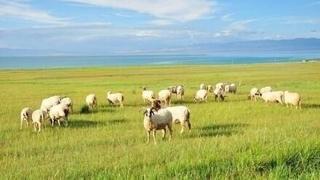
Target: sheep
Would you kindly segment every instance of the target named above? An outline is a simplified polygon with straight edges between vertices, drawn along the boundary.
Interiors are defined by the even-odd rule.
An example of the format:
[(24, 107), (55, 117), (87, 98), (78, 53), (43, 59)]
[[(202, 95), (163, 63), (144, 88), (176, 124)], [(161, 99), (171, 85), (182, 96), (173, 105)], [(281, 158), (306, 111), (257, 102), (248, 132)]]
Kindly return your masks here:
[(20, 129), (22, 129), (23, 123), (24, 122), (26, 122), (28, 128), (29, 124), (29, 122), (32, 122), (32, 109), (28, 107), (25, 108), (23, 108), (20, 114), (21, 115), (20, 118), (21, 123), (20, 124)]
[(203, 83), (201, 83), (199, 89), (200, 90), (207, 90), (207, 86)]
[(221, 85), (220, 88), (216, 88), (213, 93), (214, 93), (215, 99), (216, 102), (218, 98), (219, 102), (220, 100), (223, 101), (224, 101), (225, 97), (225, 92), (223, 87)]
[(224, 88), (225, 92), (228, 93), (234, 93), (235, 94), (237, 90), (237, 88), (235, 84), (233, 83), (231, 84), (226, 84)]
[(219, 83), (218, 83), (215, 85), (216, 89), (220, 89), (220, 88), (224, 89), (226, 84), (221, 82)]
[(73, 103), (71, 99), (72, 98), (66, 97), (64, 98), (62, 98), (60, 102), (60, 104), (64, 104), (65, 105), (69, 108), (69, 112), (73, 112)]
[(261, 95), (266, 92), (272, 92), (272, 88), (269, 86), (265, 87), (264, 87), (259, 90), (260, 94)]
[(147, 90), (144, 86), (142, 93), (142, 98), (145, 104), (147, 102), (151, 103), (155, 98), (154, 92), (151, 90)]
[(161, 110), (161, 101), (157, 99), (154, 99), (151, 104), (151, 107), (155, 109), (157, 112), (160, 108)]
[(292, 105), (296, 107), (297, 110), (299, 106), (300, 110), (301, 108), (301, 98), (299, 94), (297, 93), (285, 91), (284, 94), (283, 98), (284, 102), (288, 108), (289, 105)]
[(185, 106), (176, 106), (172, 107), (167, 107), (166, 109), (170, 111), (172, 115), (172, 122), (175, 123), (180, 123), (181, 125), (181, 129), (180, 133), (182, 134), (184, 131), (185, 125), (187, 124), (189, 131), (191, 130), (190, 115), (190, 110)]
[(158, 95), (158, 99), (166, 106), (170, 106), (171, 102), (171, 92), (168, 90), (167, 89), (159, 91)]
[(209, 93), (213, 93), (213, 86), (212, 85), (208, 85), (207, 88), (207, 89)]
[(259, 88), (255, 88), (255, 87), (251, 89), (249, 95), (248, 94), (248, 99), (253, 100), (257, 101), (255, 100), (257, 100), (257, 96), (261, 95), (260, 94), (259, 90), (257, 89)]
[(283, 93), (284, 95), (283, 91), (275, 91), (273, 92), (268, 92), (262, 93), (261, 98), (266, 102), (277, 102), (281, 104), (283, 103), (282, 101), (283, 97)]
[(45, 121), (47, 117), (47, 111), (39, 109), (37, 110), (35, 110), (32, 114), (32, 122), (34, 126), (34, 131), (37, 132), (37, 128), (39, 133), (41, 130), (41, 126), (45, 125)]
[(86, 105), (90, 108), (88, 109), (94, 110), (92, 109), (97, 107), (97, 99), (95, 94), (89, 94), (86, 98)]
[(61, 100), (61, 97), (59, 96), (53, 96), (42, 100), (42, 102), (40, 108), (42, 110), (48, 112), (50, 108), (54, 106), (55, 105), (59, 104)]
[(168, 127), (170, 135), (169, 140), (171, 140), (172, 136), (172, 115), (170, 111), (166, 109), (160, 109), (157, 111), (153, 108), (149, 108), (144, 111), (144, 127), (147, 133), (147, 143), (149, 143), (150, 139), (150, 134), (152, 130), (153, 136), (154, 144), (157, 144), (156, 139), (156, 130), (162, 130), (163, 132), (162, 140), (163, 138), (164, 140), (166, 133), (166, 128)]
[(69, 125), (68, 124), (68, 121), (69, 107), (64, 104), (59, 104), (54, 106), (50, 109), (49, 114), (49, 116), (51, 121), (51, 125), (53, 126), (55, 121), (57, 121), (59, 126), (60, 126), (61, 122), (60, 124), (61, 121), (65, 122), (65, 126)]
[(176, 86), (169, 86), (168, 89), (172, 94), (176, 94), (177, 99), (179, 96), (179, 99), (182, 99), (184, 95), (184, 86), (182, 85), (178, 85)]
[(122, 106), (123, 108), (123, 105), (124, 97), (122, 93), (113, 93), (110, 91), (108, 92), (107, 93), (107, 102), (108, 100), (109, 104), (113, 104), (111, 105), (119, 103), (121, 108)]
[(195, 102), (199, 101), (203, 101), (207, 102), (208, 91), (203, 89), (197, 91), (195, 96), (194, 99)]

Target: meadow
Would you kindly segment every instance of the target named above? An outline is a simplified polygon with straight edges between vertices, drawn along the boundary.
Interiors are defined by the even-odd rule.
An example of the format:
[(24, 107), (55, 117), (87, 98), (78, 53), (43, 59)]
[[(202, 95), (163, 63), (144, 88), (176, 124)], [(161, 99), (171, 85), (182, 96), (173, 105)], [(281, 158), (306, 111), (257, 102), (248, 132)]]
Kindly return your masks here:
[[(262, 179), (266, 178), (275, 179), (287, 178), (318, 179), (320, 174), (320, 63), (236, 65), (205, 65), (126, 67), (75, 68), (26, 70), (0, 70), (0, 124), (0, 179), (143, 179), (169, 178), (174, 179), (210, 179), (221, 178), (244, 179), (253, 178)], [(192, 130), (179, 135), (180, 125), (174, 125), (173, 141), (162, 141), (159, 132), (157, 138), (158, 144), (146, 144), (146, 136), (143, 126), (143, 108), (146, 107), (141, 98), (141, 92), (143, 85), (155, 91), (177, 84), (184, 84), (186, 91), (185, 100), (179, 101), (173, 96), (173, 105), (183, 104), (189, 107), (191, 111)], [(71, 97), (74, 102), (74, 112), (70, 116), (69, 127), (48, 126), (41, 132), (36, 134), (31, 127), (20, 130), (20, 110), (27, 106), (38, 110), (42, 99), (52, 95), (63, 95)], [(261, 101), (252, 102), (247, 99), (249, 90), (253, 87), (260, 87), (271, 86), (276, 90), (287, 90), (301, 93), (302, 99), (302, 109), (287, 108), (278, 104), (266, 104)], [(193, 97), (200, 83), (213, 84), (220, 82), (234, 82), (240, 85), (237, 94), (229, 94), (225, 102), (215, 102), (211, 94), (207, 103), (193, 103)], [(106, 100), (107, 90), (120, 91), (125, 95), (125, 108), (110, 107)], [(92, 113), (81, 113), (80, 109), (85, 104), (85, 97), (90, 93), (96, 93), (98, 100), (98, 110)]]

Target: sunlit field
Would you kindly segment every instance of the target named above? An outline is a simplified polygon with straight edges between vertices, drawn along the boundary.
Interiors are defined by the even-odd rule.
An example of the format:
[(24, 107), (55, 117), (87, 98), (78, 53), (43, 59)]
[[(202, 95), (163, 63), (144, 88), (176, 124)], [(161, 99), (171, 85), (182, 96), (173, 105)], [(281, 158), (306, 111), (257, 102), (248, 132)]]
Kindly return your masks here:
[[(294, 64), (232, 65), (213, 66), (215, 65), (135, 67), (58, 69), (42, 70), (0, 70), (1, 103), (0, 108), (0, 179), (35, 179), (98, 178), (109, 179), (172, 178), (179, 179), (232, 178), (319, 178), (320, 172), (320, 63), (298, 63)], [(169, 86), (183, 84), (186, 90), (185, 100), (180, 101), (173, 96), (172, 105), (187, 105), (191, 111), (192, 130), (180, 135), (180, 125), (174, 125), (172, 141), (161, 140), (161, 131), (157, 134), (157, 146), (152, 143), (146, 144), (146, 135), (143, 125), (143, 109), (148, 106), (143, 103), (141, 96), (142, 87), (145, 86), (156, 92)], [(23, 107), (30, 107), (34, 110), (40, 107), (41, 100), (52, 95), (70, 96), (74, 102), (74, 111), (67, 127), (50, 126), (47, 121), (47, 127), (36, 134), (31, 126), (20, 129), (20, 112)], [(255, 102), (248, 100), (249, 90), (253, 87), (259, 87), (270, 86), (275, 90), (287, 90), (300, 93), (302, 97), (302, 109), (288, 108), (279, 104), (266, 104), (261, 101)], [(228, 94), (225, 102), (215, 102), (211, 93), (207, 103), (193, 103), (193, 97), (201, 83), (215, 84), (219, 82), (233, 82), (239, 85), (237, 94)], [(105, 99), (108, 90), (124, 93), (125, 99), (124, 108), (110, 106)], [(98, 109), (92, 113), (81, 113), (80, 111), (85, 102), (85, 96), (94, 92), (98, 99)]]

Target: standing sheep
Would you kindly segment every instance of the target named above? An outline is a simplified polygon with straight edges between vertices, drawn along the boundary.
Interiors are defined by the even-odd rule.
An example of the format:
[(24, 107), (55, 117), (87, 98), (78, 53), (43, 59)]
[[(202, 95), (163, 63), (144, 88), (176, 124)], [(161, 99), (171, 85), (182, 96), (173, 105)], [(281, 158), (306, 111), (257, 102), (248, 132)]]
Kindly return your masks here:
[(266, 92), (261, 95), (261, 98), (266, 102), (277, 102), (281, 104), (284, 102), (282, 102), (283, 98), (283, 94), (284, 95), (283, 91), (275, 91), (273, 92)]
[(151, 103), (155, 98), (154, 92), (151, 90), (147, 90), (144, 86), (142, 93), (142, 98), (145, 104), (147, 102)]
[(225, 87), (225, 92), (228, 93), (234, 93), (235, 94), (237, 90), (237, 88), (235, 84), (233, 83), (231, 84), (226, 84)]
[(175, 86), (169, 86), (168, 89), (171, 93), (172, 94), (176, 94), (177, 99), (179, 96), (179, 99), (182, 99), (184, 95), (184, 86), (182, 85), (179, 85)]
[(122, 106), (123, 108), (123, 105), (124, 97), (122, 93), (113, 93), (111, 91), (107, 92), (107, 101), (110, 102), (108, 103), (113, 105), (119, 103), (121, 108)]
[(20, 125), (20, 129), (22, 129), (23, 123), (24, 122), (26, 122), (28, 128), (29, 124), (29, 122), (32, 122), (32, 109), (28, 107), (24, 108), (23, 108), (20, 114), (20, 121), (21, 121)]
[(195, 96), (194, 99), (195, 102), (200, 101), (200, 102), (203, 101), (207, 102), (208, 91), (203, 89), (197, 91)]
[(216, 89), (225, 89), (225, 87), (226, 83), (225, 83), (219, 82), (221, 83), (218, 83), (215, 85)]
[(187, 125), (189, 130), (191, 130), (190, 115), (190, 110), (185, 106), (176, 106), (172, 107), (167, 107), (166, 109), (170, 111), (172, 115), (172, 122), (175, 123), (180, 123), (181, 125), (181, 129), (180, 133), (183, 133), (184, 131), (185, 126)]
[(223, 101), (224, 101), (225, 97), (225, 93), (224, 88), (223, 89), (220, 85), (220, 88), (216, 88), (214, 91), (215, 99), (216, 102), (218, 98), (219, 102), (220, 100)]
[(90, 108), (88, 109), (94, 110), (92, 109), (97, 107), (97, 99), (95, 94), (89, 94), (86, 98), (86, 105)]
[(250, 91), (249, 96), (248, 94), (248, 99), (256, 101), (257, 100), (257, 96), (261, 95), (260, 94), (259, 90), (257, 89), (259, 88), (252, 88)]
[(68, 106), (67, 106), (64, 104), (58, 104), (60, 105), (56, 105), (51, 108), (49, 112), (49, 116), (51, 121), (51, 125), (53, 126), (55, 121), (57, 121), (59, 126), (61, 125), (61, 121), (64, 122), (65, 126), (69, 125), (68, 124), (68, 118), (69, 110)]
[(36, 132), (38, 128), (38, 132), (42, 131), (41, 130), (41, 126), (45, 125), (45, 121), (47, 118), (47, 111), (46, 111), (39, 109), (37, 110), (35, 110), (32, 114), (32, 120), (34, 127), (34, 131)]
[(200, 90), (206, 90), (207, 88), (207, 86), (203, 83), (201, 83), (199, 89)]
[(157, 130), (161, 130), (163, 131), (163, 135), (162, 139), (164, 139), (166, 134), (166, 128), (168, 127), (170, 135), (169, 140), (171, 140), (172, 136), (172, 115), (170, 111), (166, 109), (160, 109), (157, 111), (152, 108), (148, 108), (144, 113), (144, 127), (147, 133), (147, 143), (149, 143), (150, 139), (150, 134), (152, 130), (153, 136), (154, 144), (156, 144), (156, 132)]
[(62, 98), (60, 102), (60, 104), (64, 104), (65, 105), (69, 108), (69, 112), (73, 112), (73, 103), (71, 99), (72, 98), (66, 97), (64, 98)]
[(166, 89), (167, 90), (163, 90), (159, 91), (158, 95), (158, 99), (166, 106), (170, 106), (171, 102), (171, 93), (170, 91)]
[(55, 105), (59, 104), (61, 100), (61, 97), (59, 96), (53, 96), (42, 100), (41, 106), (40, 109), (44, 111), (49, 112), (50, 108), (54, 106)]
[(289, 105), (292, 105), (296, 107), (297, 110), (299, 106), (300, 110), (301, 108), (301, 98), (299, 94), (297, 93), (285, 91), (284, 94), (284, 102), (288, 108)]
[(207, 88), (207, 89), (209, 93), (213, 93), (213, 86), (212, 85), (208, 85)]

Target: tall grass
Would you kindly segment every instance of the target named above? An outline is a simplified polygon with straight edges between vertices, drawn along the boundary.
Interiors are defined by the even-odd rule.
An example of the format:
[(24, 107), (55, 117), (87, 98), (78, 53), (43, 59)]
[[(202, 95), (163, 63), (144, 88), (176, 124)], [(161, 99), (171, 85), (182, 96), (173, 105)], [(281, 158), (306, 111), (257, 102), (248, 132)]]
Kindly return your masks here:
[[(44, 70), (0, 70), (0, 123), (0, 177), (4, 179), (83, 178), (118, 178), (122, 179), (159, 178), (191, 179), (218, 178), (294, 178), (317, 179), (320, 174), (320, 110), (320, 63), (308, 63), (304, 64), (243, 65), (231, 66), (189, 66), (106, 68), (62, 69)], [(158, 145), (146, 144), (146, 137), (143, 126), (142, 108), (145, 107), (141, 98), (141, 87), (146, 86), (156, 91), (173, 84), (184, 84), (186, 88), (185, 100), (181, 101), (173, 100), (174, 105), (181, 104), (187, 105), (191, 110), (192, 131), (179, 134), (180, 126), (174, 126), (173, 141), (161, 141), (159, 132)], [(69, 127), (48, 127), (38, 134), (33, 132), (31, 127), (19, 130), (19, 113), (23, 107), (29, 106), (34, 109), (39, 108), (42, 99), (51, 95), (61, 95), (70, 96), (74, 101), (74, 112), (70, 117)], [(266, 104), (262, 102), (251, 102), (246, 99), (251, 87), (261, 87), (269, 85), (278, 90), (287, 90), (299, 92), (303, 98), (303, 110), (297, 110), (276, 104)], [(207, 103), (192, 103), (193, 96), (201, 82), (213, 84), (222, 81), (227, 81), (241, 84), (236, 95), (229, 95), (225, 102), (214, 102), (212, 95)], [(124, 92), (126, 105), (123, 109), (109, 106), (106, 100), (106, 94), (108, 90)], [(96, 93), (98, 100), (98, 110), (91, 113), (84, 106), (84, 97), (90, 93)]]

